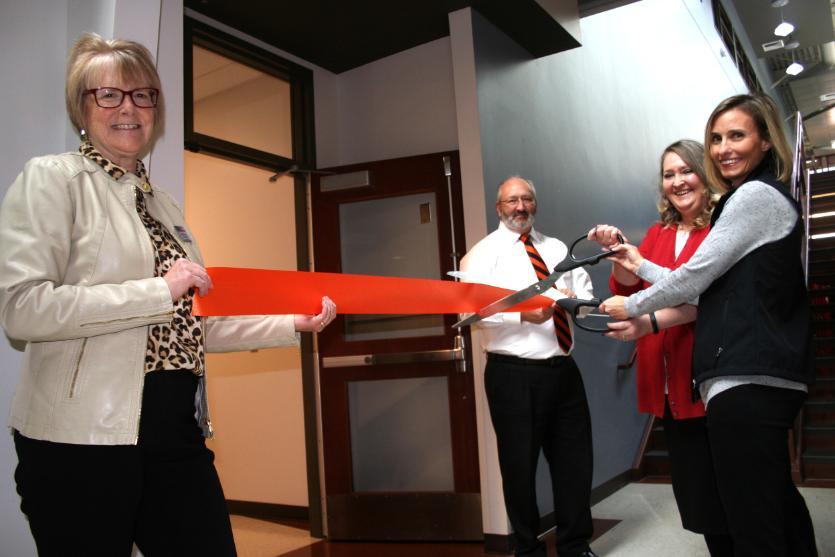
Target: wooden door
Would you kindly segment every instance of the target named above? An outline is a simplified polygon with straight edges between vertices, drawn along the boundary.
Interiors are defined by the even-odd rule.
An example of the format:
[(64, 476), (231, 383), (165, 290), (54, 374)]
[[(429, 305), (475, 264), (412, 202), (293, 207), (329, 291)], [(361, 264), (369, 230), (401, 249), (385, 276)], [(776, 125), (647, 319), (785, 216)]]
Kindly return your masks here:
[[(475, 406), (469, 341), (452, 328), (456, 315), (341, 315), (319, 337), (320, 379), (327, 535), (332, 539), (377, 540), (482, 540)], [(313, 236), (316, 271), (452, 280), (446, 275), (455, 265), (453, 255), (464, 250), (458, 154), (450, 152), (327, 169), (334, 175), (312, 177)]]

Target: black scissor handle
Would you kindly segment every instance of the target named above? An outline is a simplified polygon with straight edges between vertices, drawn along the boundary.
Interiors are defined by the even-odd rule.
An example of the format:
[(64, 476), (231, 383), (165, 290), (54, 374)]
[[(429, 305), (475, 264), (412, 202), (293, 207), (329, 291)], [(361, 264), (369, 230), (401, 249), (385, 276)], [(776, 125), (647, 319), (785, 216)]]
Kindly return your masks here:
[(581, 319), (578, 319), (578, 312), (583, 307), (591, 307), (596, 308), (600, 306), (603, 300), (596, 298), (588, 299), (566, 298), (561, 298), (555, 302), (571, 316), (572, 320), (577, 327), (590, 332), (601, 333), (609, 332), (611, 330), (607, 327), (603, 328), (597, 328), (583, 325)]
[[(569, 255), (554, 267), (554, 271), (559, 271), (564, 272), (586, 265), (595, 265), (603, 259), (616, 253), (610, 250), (605, 250), (597, 254), (583, 258), (576, 257), (574, 253), (576, 246), (585, 240), (588, 241), (586, 236), (581, 236), (572, 243), (569, 249)], [(622, 236), (618, 233), (618, 239), (621, 244), (625, 243)]]

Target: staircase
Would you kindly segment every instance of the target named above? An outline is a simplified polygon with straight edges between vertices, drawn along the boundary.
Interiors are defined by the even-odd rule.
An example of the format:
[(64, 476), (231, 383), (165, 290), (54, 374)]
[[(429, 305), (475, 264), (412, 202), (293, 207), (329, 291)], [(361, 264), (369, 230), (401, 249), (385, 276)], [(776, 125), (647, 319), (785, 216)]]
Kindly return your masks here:
[[(835, 487), (835, 171), (811, 174), (810, 187), (811, 198), (809, 211), (810, 215), (832, 212), (833, 216), (810, 218), (810, 226), (808, 282), (812, 301), (813, 339), (816, 373), (816, 383), (810, 390), (801, 418), (802, 430), (799, 460), (800, 475), (805, 485), (820, 485)], [(814, 239), (815, 235), (833, 233), (832, 237)]]
[(633, 480), (645, 483), (670, 483), (670, 462), (661, 419), (650, 414), (646, 427), (645, 436), (645, 445), (640, 462), (633, 468)]

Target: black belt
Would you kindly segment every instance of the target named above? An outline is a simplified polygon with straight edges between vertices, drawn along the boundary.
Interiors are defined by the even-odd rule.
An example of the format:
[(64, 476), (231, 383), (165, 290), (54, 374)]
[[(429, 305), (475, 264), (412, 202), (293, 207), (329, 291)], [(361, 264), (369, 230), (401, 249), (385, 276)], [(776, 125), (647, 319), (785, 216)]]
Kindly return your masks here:
[(500, 362), (514, 365), (529, 366), (534, 366), (553, 367), (561, 365), (568, 359), (568, 356), (555, 356), (544, 359), (533, 359), (494, 353), (487, 353), (487, 358), (489, 362)]

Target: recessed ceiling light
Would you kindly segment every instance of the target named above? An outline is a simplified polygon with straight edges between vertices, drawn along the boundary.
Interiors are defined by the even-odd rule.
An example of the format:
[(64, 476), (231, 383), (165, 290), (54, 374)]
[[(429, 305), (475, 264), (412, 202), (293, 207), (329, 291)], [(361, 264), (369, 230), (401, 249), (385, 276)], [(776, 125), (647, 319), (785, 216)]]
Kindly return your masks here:
[(798, 62), (794, 62), (786, 68), (785, 73), (789, 75), (796, 76), (804, 70), (804, 66)]
[(788, 4), (789, 0), (771, 0), (771, 6), (775, 8), (778, 8), (783, 7)]
[(777, 36), (784, 37), (790, 35), (795, 29), (794, 25), (786, 21), (782, 21), (774, 30), (774, 34)]
[(791, 40), (784, 45), (784, 48), (788, 50), (793, 50), (798, 48), (799, 46), (799, 41), (795, 40)]

